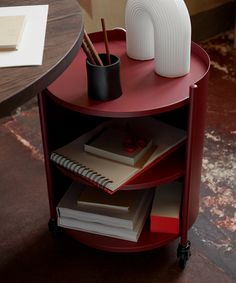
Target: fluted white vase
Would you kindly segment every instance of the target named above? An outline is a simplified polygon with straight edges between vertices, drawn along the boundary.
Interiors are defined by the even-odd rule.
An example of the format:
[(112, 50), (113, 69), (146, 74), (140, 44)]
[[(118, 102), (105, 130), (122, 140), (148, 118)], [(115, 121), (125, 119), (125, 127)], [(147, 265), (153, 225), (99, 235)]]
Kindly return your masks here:
[(183, 76), (189, 73), (190, 67), (191, 39), (191, 23), (189, 14), (186, 6), (184, 0), (127, 0), (125, 15), (126, 28), (127, 48), (127, 55), (133, 59), (144, 60), (155, 59), (155, 72), (160, 75), (166, 77), (178, 77)]

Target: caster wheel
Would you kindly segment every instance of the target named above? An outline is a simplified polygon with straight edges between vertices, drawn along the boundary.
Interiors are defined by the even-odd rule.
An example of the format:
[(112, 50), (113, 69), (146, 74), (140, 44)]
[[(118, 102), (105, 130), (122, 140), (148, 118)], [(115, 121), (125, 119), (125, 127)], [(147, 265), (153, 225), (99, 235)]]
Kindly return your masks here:
[(50, 219), (48, 223), (48, 228), (50, 233), (51, 231), (51, 234), (54, 236), (52, 237), (58, 238), (60, 234), (60, 229), (57, 225), (57, 223), (55, 219)]
[(191, 244), (189, 240), (186, 245), (187, 246), (182, 246), (180, 243), (177, 250), (177, 256), (179, 259), (179, 267), (182, 269), (184, 269), (186, 265), (187, 261), (190, 257), (191, 255), (190, 248)]
[(179, 267), (182, 269), (184, 269), (186, 265), (187, 261), (187, 259), (183, 257), (184, 258), (179, 258)]

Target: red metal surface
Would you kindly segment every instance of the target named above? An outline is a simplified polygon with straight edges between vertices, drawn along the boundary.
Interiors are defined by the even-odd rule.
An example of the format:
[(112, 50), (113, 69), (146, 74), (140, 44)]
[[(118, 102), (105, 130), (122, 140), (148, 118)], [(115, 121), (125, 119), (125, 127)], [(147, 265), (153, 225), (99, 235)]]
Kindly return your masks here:
[(203, 151), (204, 133), (205, 127), (206, 105), (208, 77), (208, 74), (203, 78), (195, 85), (190, 87), (189, 115), (188, 138), (187, 145), (186, 176), (185, 174), (184, 191), (182, 205), (182, 213), (181, 220), (182, 218), (181, 233), (181, 243), (184, 247), (187, 242), (187, 231), (192, 225), (195, 221), (197, 217), (199, 210), (199, 203), (200, 185), (201, 179), (202, 157)]
[(53, 184), (51, 163), (49, 159), (49, 155), (50, 151), (48, 139), (48, 130), (47, 115), (46, 110), (45, 95), (42, 94), (44, 93), (39, 93), (38, 96), (39, 112), (41, 128), (43, 146), (44, 152), (45, 168), (47, 181), (48, 195), (50, 214), (51, 218), (57, 219), (56, 218), (56, 208), (55, 210), (56, 205), (54, 188)]
[[(47, 131), (46, 125), (51, 124), (48, 131), (49, 137), (45, 136), (47, 145), (51, 150), (58, 145), (58, 138), (64, 134), (61, 138), (65, 141), (74, 135), (74, 131), (78, 133), (83, 132), (81, 121), (84, 114), (84, 125), (88, 122), (88, 117), (94, 116), (97, 120), (98, 116), (109, 117), (133, 117), (158, 114), (172, 110), (190, 104), (190, 110), (188, 134), (187, 159), (186, 174), (181, 216), (181, 244), (185, 244), (187, 240), (187, 231), (196, 219), (198, 212), (202, 149), (203, 147), (204, 120), (209, 63), (209, 59), (206, 53), (196, 44), (192, 43), (191, 68), (190, 73), (184, 77), (175, 79), (167, 79), (154, 74), (153, 61), (137, 61), (129, 59), (126, 55), (124, 33), (120, 31), (109, 32), (111, 52), (121, 57), (121, 75), (123, 95), (114, 101), (104, 102), (96, 102), (88, 99), (86, 89), (85, 55), (80, 51), (70, 67), (49, 87), (49, 91), (45, 92), (47, 103), (41, 103), (40, 107), (47, 108), (44, 124), (43, 131)], [(126, 252), (142, 251), (159, 247), (166, 244), (175, 239), (179, 235), (160, 234), (150, 233), (147, 225), (140, 237), (138, 243), (131, 242), (65, 229), (71, 236), (88, 245), (101, 250)], [(173, 155), (131, 181), (124, 189), (136, 189), (152, 187), (184, 175), (183, 155), (179, 160)], [(49, 175), (49, 183), (53, 184), (49, 189), (50, 206), (54, 216), (55, 203), (59, 198), (58, 189), (67, 190), (57, 179), (67, 178), (78, 179), (67, 171), (54, 170), (50, 171), (50, 166), (45, 165)], [(103, 52), (103, 45), (100, 41), (101, 33), (97, 33), (92, 36), (98, 52)], [(196, 83), (198, 87), (194, 92), (189, 101), (189, 88)], [(59, 127), (62, 121), (64, 128)], [(182, 160), (179, 167), (177, 161)], [(45, 157), (48, 158), (48, 152)], [(76, 121), (72, 117), (77, 118)]]
[[(87, 92), (87, 78), (85, 62), (85, 55), (81, 49), (73, 62), (61, 76), (52, 84), (48, 88), (57, 102), (72, 110), (91, 115), (111, 117), (130, 117), (150, 115), (172, 110), (185, 104), (189, 96), (189, 86), (193, 84), (204, 76), (207, 71), (209, 65), (207, 54), (200, 47), (193, 43), (192, 45), (191, 66), (190, 73), (184, 77), (172, 79), (159, 76), (154, 72), (153, 60), (143, 61), (139, 61), (128, 58), (126, 54), (126, 46), (124, 38), (125, 32), (115, 30), (108, 33), (111, 53), (120, 57), (121, 61), (121, 81), (123, 93), (122, 96), (114, 100), (106, 102), (99, 102), (88, 99)], [(104, 44), (102, 41), (102, 33), (98, 33), (90, 37), (96, 41), (95, 46), (98, 52), (104, 52)]]

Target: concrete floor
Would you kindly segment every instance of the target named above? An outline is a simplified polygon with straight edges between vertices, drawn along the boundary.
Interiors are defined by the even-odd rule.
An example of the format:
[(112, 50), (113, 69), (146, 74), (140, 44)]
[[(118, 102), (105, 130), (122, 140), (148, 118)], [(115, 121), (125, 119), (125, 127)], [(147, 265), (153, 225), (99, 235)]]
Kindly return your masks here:
[(98, 283), (113, 282), (150, 282), (236, 282), (236, 191), (235, 187), (236, 175), (236, 58), (236, 52), (233, 48), (233, 33), (227, 33), (201, 44), (210, 55), (212, 62), (209, 90), (202, 177), (200, 216), (188, 234), (192, 244), (192, 255), (184, 271), (177, 268), (176, 255), (177, 241), (168, 246), (153, 251), (140, 254), (116, 254), (100, 252), (86, 247), (68, 238), (53, 239), (47, 229), (49, 213), (38, 112), (36, 98), (29, 102), (10, 116), (0, 120), (0, 228), (0, 281), (5, 283), (32, 282), (94, 282)]

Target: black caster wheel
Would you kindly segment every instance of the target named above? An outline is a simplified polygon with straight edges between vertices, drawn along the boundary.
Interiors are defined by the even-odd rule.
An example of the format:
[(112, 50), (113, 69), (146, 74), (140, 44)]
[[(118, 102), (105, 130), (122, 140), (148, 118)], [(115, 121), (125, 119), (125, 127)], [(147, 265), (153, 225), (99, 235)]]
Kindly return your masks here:
[(178, 263), (180, 268), (183, 269), (185, 268), (187, 262), (187, 258), (183, 256), (182, 255), (179, 259), (179, 263)]
[(187, 241), (187, 244), (184, 246), (180, 244), (179, 245), (177, 251), (177, 257), (179, 260), (179, 267), (182, 269), (184, 269), (186, 265), (188, 259), (190, 258), (191, 254), (190, 248), (191, 244), (190, 241)]
[(48, 228), (50, 233), (51, 231), (51, 235), (52, 234), (54, 238), (58, 238), (60, 234), (60, 228), (59, 228), (55, 219), (50, 219), (48, 223)]

